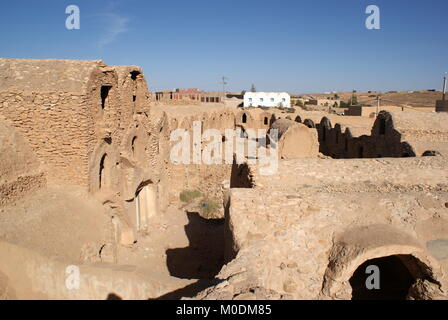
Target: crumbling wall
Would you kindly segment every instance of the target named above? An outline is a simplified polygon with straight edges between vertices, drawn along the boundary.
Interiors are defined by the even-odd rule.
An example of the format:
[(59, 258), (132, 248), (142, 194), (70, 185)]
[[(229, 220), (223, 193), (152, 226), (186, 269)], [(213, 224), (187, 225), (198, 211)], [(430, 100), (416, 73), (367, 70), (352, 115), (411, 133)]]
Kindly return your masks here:
[(2, 72), (0, 95), (1, 113), (4, 117), (11, 121), (18, 131), (22, 133), (41, 162), (50, 182), (71, 184), (88, 185), (88, 156), (90, 149), (89, 142), (92, 135), (92, 122), (90, 118), (90, 106), (91, 98), (87, 92), (87, 87), (92, 73), (104, 65), (99, 61), (31, 60), (0, 59), (0, 68)]
[[(351, 288), (348, 281), (356, 268), (369, 259), (394, 255), (413, 256), (419, 265), (412, 264), (410, 260), (404, 262), (413, 274), (415, 288), (411, 286), (409, 293), (420, 299), (446, 298), (447, 278), (446, 250), (431, 244), (445, 238), (448, 220), (443, 218), (448, 209), (446, 169), (447, 161), (442, 156), (418, 159), (383, 159), (379, 161), (372, 159), (346, 160), (316, 159), (280, 160), (279, 174), (267, 177), (254, 174), (254, 188), (231, 189), (228, 222), (231, 233), (230, 245), (236, 253), (233, 260), (223, 267), (218, 277), (223, 282), (197, 296), (208, 299), (235, 299), (245, 292), (244, 299), (262, 299), (269, 291), (271, 299), (351, 299)], [(417, 267), (421, 267), (419, 275)]]
[(417, 113), (393, 113), (385, 111), (381, 111), (369, 133), (364, 127), (350, 125), (350, 126), (343, 125), (338, 123), (333, 127), (330, 121), (327, 117), (322, 118), (321, 122), (316, 127), (319, 134), (320, 152), (334, 158), (371, 158), (394, 157), (411, 157), (423, 155), (425, 151), (437, 151), (440, 155), (448, 152), (448, 130), (442, 123), (448, 120), (446, 115), (439, 114)]
[(46, 179), (44, 174), (41, 170), (39, 161), (21, 134), (5, 121), (0, 119), (0, 205), (4, 205), (19, 199), (28, 193), (44, 187), (46, 184)]

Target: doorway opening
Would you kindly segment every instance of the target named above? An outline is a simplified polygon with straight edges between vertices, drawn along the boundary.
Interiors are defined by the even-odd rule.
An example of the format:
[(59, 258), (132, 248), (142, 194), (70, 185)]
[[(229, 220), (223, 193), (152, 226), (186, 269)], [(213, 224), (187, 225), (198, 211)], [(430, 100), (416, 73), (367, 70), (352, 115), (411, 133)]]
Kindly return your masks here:
[[(414, 257), (410, 255), (394, 255), (368, 260), (359, 266), (353, 274), (349, 281), (352, 288), (352, 300), (405, 300), (411, 287), (417, 279), (412, 274), (410, 270), (420, 270), (421, 263)], [(371, 283), (376, 280), (379, 284), (379, 289), (376, 288), (368, 289), (366, 281)], [(378, 266), (378, 272), (372, 271), (367, 272), (368, 266)], [(378, 276), (377, 280), (368, 277)]]
[(135, 202), (136, 216), (136, 222), (137, 230), (147, 230), (149, 221), (152, 217), (156, 215), (157, 211), (157, 186), (153, 184), (147, 184), (139, 189), (136, 194)]

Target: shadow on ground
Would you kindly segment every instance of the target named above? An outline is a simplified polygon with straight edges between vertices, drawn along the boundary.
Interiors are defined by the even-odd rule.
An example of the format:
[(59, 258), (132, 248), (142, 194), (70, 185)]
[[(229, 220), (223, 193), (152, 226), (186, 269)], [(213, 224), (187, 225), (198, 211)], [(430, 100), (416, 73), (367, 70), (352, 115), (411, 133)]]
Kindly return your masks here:
[(203, 279), (189, 285), (183, 288), (178, 289), (174, 291), (170, 292), (155, 299), (150, 300), (179, 300), (182, 298), (191, 298), (195, 296), (200, 292), (210, 287), (218, 284), (222, 280), (214, 279)]
[(189, 241), (189, 247), (170, 249), (166, 250), (167, 260), (167, 265), (171, 276), (187, 279), (213, 279), (223, 266), (224, 256), (224, 219), (205, 219), (195, 213), (187, 213), (188, 223), (185, 227), (185, 231)]

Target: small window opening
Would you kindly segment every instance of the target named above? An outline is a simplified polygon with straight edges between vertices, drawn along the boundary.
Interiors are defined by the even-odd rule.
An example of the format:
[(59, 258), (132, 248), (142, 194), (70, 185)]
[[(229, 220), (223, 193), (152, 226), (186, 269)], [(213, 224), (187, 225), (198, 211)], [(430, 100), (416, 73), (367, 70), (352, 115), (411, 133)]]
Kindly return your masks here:
[(107, 85), (103, 85), (101, 88), (101, 106), (103, 110), (105, 108), (109, 93), (109, 92), (112, 87), (113, 86)]
[(132, 80), (136, 80), (138, 75), (141, 73), (137, 71), (133, 71), (129, 74), (131, 74), (131, 78)]

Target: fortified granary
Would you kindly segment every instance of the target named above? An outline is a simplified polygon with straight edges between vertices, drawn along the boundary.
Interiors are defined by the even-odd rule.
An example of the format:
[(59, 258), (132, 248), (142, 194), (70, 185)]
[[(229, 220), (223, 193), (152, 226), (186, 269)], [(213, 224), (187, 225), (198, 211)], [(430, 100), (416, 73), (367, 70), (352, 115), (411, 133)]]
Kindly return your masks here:
[[(50, 60), (26, 60), (0, 58), (0, 255), (5, 258), (0, 260), (0, 299), (186, 299), (446, 299), (448, 287), (448, 113), (380, 111), (376, 118), (340, 115), (289, 107), (239, 107), (242, 100), (191, 90), (167, 93), (151, 92), (142, 70), (136, 66), (109, 66), (100, 61)], [(365, 269), (371, 265), (379, 266), (389, 283), (374, 291), (365, 290)], [(191, 133), (183, 143), (189, 147), (188, 161), (173, 161), (172, 150), (180, 142), (172, 137), (177, 128)], [(74, 267), (80, 270), (80, 286), (76, 291), (66, 286), (66, 276)], [(230, 154), (233, 160), (210, 163), (193, 159), (211, 152), (214, 156)], [(270, 174), (263, 173), (267, 153), (275, 164)], [(211, 133), (219, 138), (218, 149), (210, 150)], [(248, 132), (258, 130), (266, 135), (253, 137)], [(236, 139), (242, 137), (243, 149), (237, 149)], [(249, 154), (249, 148), (255, 144), (257, 153)], [(240, 136), (225, 135), (231, 130)]]

